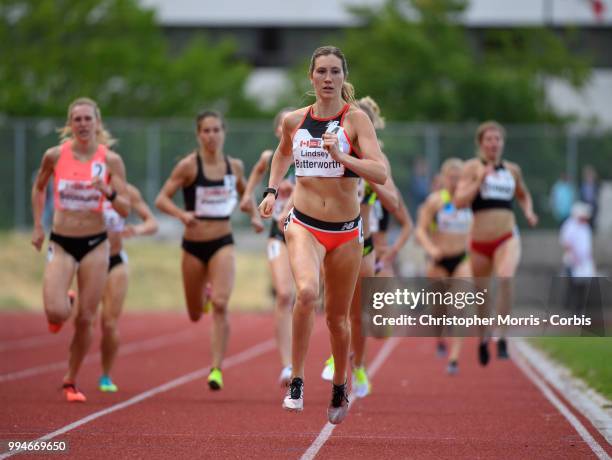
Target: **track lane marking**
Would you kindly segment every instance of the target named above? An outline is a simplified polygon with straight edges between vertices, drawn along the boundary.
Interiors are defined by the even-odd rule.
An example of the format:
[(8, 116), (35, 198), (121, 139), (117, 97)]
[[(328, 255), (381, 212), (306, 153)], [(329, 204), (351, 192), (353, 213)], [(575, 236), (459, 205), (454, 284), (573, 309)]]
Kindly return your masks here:
[[(113, 405), (89, 415), (32, 441), (36, 442), (47, 441), (97, 419), (112, 413), (126, 408), (159, 394), (173, 389), (193, 381), (207, 376), (210, 368), (211, 367), (207, 366), (189, 373), (137, 395), (125, 401)], [(224, 370), (245, 362), (276, 349), (276, 340), (270, 339), (257, 344), (224, 360)], [(8, 451), (0, 454), (0, 460), (8, 458), (14, 455), (25, 451)]]
[[(120, 347), (118, 356), (124, 356), (145, 351), (155, 350), (171, 344), (183, 343), (193, 338), (194, 330), (185, 330), (139, 341), (130, 342), (125, 344)], [(59, 370), (67, 369), (68, 366), (67, 359), (53, 363), (36, 366), (4, 374), (0, 374), (0, 383), (18, 380)], [(85, 357), (82, 364), (89, 364), (93, 362), (98, 362), (101, 358), (101, 352), (96, 352)]]
[[(322, 429), (317, 437), (301, 457), (301, 460), (311, 460), (315, 458), (319, 451), (332, 434), (337, 425), (327, 422)], [(369, 367), (369, 375), (372, 379), (374, 376), (392, 352), (399, 342), (401, 340), (395, 336), (386, 340), (385, 343), (374, 359)], [(349, 401), (349, 412), (351, 405), (358, 399), (354, 397)]]
[(516, 365), (541, 392), (546, 398), (565, 418), (588, 445), (596, 456), (601, 460), (610, 460), (610, 457), (602, 446), (598, 443), (575, 415), (571, 411), (554, 393), (531, 367), (527, 362), (526, 358), (519, 352), (518, 359), (512, 360)]

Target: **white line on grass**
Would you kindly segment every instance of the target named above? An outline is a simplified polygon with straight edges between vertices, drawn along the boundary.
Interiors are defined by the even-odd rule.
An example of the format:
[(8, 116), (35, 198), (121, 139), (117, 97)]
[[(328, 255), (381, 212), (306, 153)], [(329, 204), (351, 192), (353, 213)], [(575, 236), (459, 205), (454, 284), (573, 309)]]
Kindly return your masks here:
[[(337, 425), (327, 422), (317, 437), (303, 455), (302, 454), (301, 460), (310, 460), (314, 459), (319, 451), (332, 434)], [(399, 338), (395, 337), (387, 339), (387, 340), (371, 364), (368, 369), (368, 375), (372, 378), (388, 357), (399, 342)], [(349, 411), (353, 402), (357, 399), (354, 396), (349, 403)]]
[[(94, 413), (34, 440), (34, 442), (38, 442), (47, 441), (104, 416), (131, 406), (156, 395), (173, 389), (208, 375), (210, 368), (205, 367), (184, 375), (166, 383), (139, 394), (127, 400)], [(275, 347), (275, 339), (269, 339), (230, 357), (225, 360), (223, 368), (226, 369), (230, 368), (273, 350)], [(13, 456), (21, 451), (0, 453), (0, 460)]]

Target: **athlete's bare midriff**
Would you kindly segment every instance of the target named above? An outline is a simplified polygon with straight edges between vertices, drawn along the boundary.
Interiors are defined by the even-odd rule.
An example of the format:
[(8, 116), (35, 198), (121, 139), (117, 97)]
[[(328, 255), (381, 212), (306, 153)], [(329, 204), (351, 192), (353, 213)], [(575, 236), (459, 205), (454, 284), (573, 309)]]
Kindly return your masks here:
[(355, 219), (359, 214), (359, 203), (357, 197), (358, 178), (344, 178), (298, 177), (294, 195), (294, 206), (301, 212), (315, 219), (328, 222), (341, 222)]
[(217, 239), (226, 235), (232, 232), (231, 221), (229, 220), (197, 220), (195, 225), (186, 227), (183, 235), (185, 239), (193, 241), (209, 241)]
[(89, 211), (83, 211), (61, 210), (56, 209), (54, 213), (53, 226), (52, 231), (57, 234), (70, 237), (83, 237), (103, 233), (106, 229), (103, 215), (101, 212)]
[(453, 256), (465, 251), (468, 239), (468, 235), (463, 234), (435, 232), (429, 236), (432, 242), (440, 251), (443, 257)]
[(514, 230), (516, 223), (514, 214), (511, 210), (505, 209), (485, 209), (474, 213), (473, 218), (473, 222), (471, 232), (471, 239), (475, 241), (489, 241), (494, 240)]

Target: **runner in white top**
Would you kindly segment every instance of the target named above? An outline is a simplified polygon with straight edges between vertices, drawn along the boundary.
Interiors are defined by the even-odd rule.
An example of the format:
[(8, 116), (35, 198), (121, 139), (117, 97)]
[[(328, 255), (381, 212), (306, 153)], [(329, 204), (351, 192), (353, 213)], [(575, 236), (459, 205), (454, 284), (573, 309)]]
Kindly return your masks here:
[(314, 310), (319, 291), (321, 267), (324, 267), (326, 317), (335, 364), (331, 402), (328, 408), (328, 418), (331, 423), (341, 423), (349, 410), (346, 384), (350, 342), (349, 310), (362, 259), (362, 235), (357, 194), (358, 176), (372, 183), (383, 184), (387, 178), (387, 171), (373, 125), (366, 114), (354, 106), (354, 90), (346, 80), (348, 72), (345, 57), (337, 47), (319, 47), (312, 56), (309, 74), (316, 96), (314, 104), (291, 113), (285, 118), (280, 142), (273, 159), (268, 189), (260, 207), (262, 217), (271, 218), (279, 185), (291, 162), (295, 162), (297, 182), (293, 195), (294, 207), (288, 217), (285, 232), (290, 261), (296, 285), (296, 300), (293, 312), (292, 360), (293, 378), (282, 406), (287, 410), (302, 411), (303, 404), (304, 365), (314, 317)]
[[(291, 312), (294, 300), (295, 290), (283, 229), (283, 222), (278, 222), (293, 190), (295, 178), (290, 171), (280, 184), (270, 224), (270, 230), (267, 247), (267, 252), (275, 299), (274, 313), (275, 311), (276, 338), (282, 367), (279, 379), (280, 386), (288, 386), (291, 380)], [(269, 169), (274, 152), (266, 149), (261, 155), (259, 160), (254, 166), (249, 177), (240, 205), (241, 211), (250, 212), (253, 201), (253, 194), (255, 189)], [(276, 137), (280, 139), (282, 132), (282, 124), (286, 115), (290, 113), (293, 109), (283, 109), (275, 117), (274, 124)]]
[(143, 222), (137, 225), (126, 224), (125, 218), (118, 214), (107, 200), (104, 204), (104, 215), (110, 246), (110, 252), (108, 276), (102, 300), (101, 324), (102, 335), (100, 348), (101, 352), (102, 374), (99, 380), (99, 390), (105, 392), (115, 392), (119, 389), (112, 380), (110, 375), (119, 347), (119, 340), (118, 321), (122, 311), (128, 288), (128, 279), (127, 256), (123, 248), (123, 239), (136, 236), (151, 235), (157, 231), (158, 226), (155, 217), (135, 186), (127, 183), (127, 190), (130, 201), (131, 207)]
[[(456, 158), (448, 158), (441, 166), (442, 188), (431, 193), (419, 210), (415, 235), (429, 257), (427, 276), (433, 279), (457, 277), (466, 278), (472, 276), (467, 251), (468, 239), (472, 221), (472, 211), (468, 208), (457, 209), (452, 202), (461, 173), (463, 162)], [(452, 345), (448, 361), (447, 372), (452, 375), (457, 373), (461, 341), (460, 336), (452, 339)], [(438, 356), (444, 356), (446, 352), (445, 343), (441, 337), (438, 343)]]

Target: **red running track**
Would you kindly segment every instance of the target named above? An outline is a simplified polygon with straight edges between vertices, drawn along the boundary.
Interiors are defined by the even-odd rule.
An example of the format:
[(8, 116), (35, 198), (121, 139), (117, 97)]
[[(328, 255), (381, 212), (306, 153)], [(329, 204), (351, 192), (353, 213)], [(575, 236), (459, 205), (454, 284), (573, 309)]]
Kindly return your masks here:
[[(115, 394), (102, 394), (95, 389), (99, 373), (98, 338), (77, 382), (88, 397), (87, 404), (64, 403), (59, 388), (65, 367), (47, 369), (44, 365), (66, 361), (71, 332), (68, 326), (57, 337), (46, 334), (44, 317), (31, 314), (1, 314), (0, 345), (0, 440), (33, 440), (60, 430), (52, 439), (69, 443), (69, 457), (82, 459), (135, 458), (300, 458), (304, 455), (330, 459), (447, 458), (598, 458), (574, 428), (512, 361), (493, 361), (486, 370), (476, 364), (475, 343), (468, 341), (462, 355), (459, 376), (448, 377), (444, 372), (445, 362), (435, 357), (434, 342), (430, 339), (370, 340), (368, 354), (372, 362), (384, 346), (390, 352), (386, 360), (380, 360), (373, 381), (373, 394), (353, 404), (347, 419), (326, 438), (319, 435), (326, 429), (326, 409), (330, 396), (330, 384), (319, 379), (320, 369), (330, 350), (324, 322), (318, 317), (306, 366), (305, 411), (298, 415), (281, 410), (283, 392), (275, 383), (280, 369), (278, 354), (271, 339), (275, 335), (272, 315), (231, 315), (232, 334), (224, 371), (225, 388), (219, 392), (208, 391), (205, 380), (209, 358), (209, 317), (194, 325), (182, 314), (126, 314), (121, 323), (123, 346), (113, 376), (121, 391)], [(612, 449), (587, 420), (569, 407), (609, 456)], [(40, 458), (41, 454), (21, 455), (16, 458)], [(33, 368), (40, 370), (34, 375), (21, 372)]]

